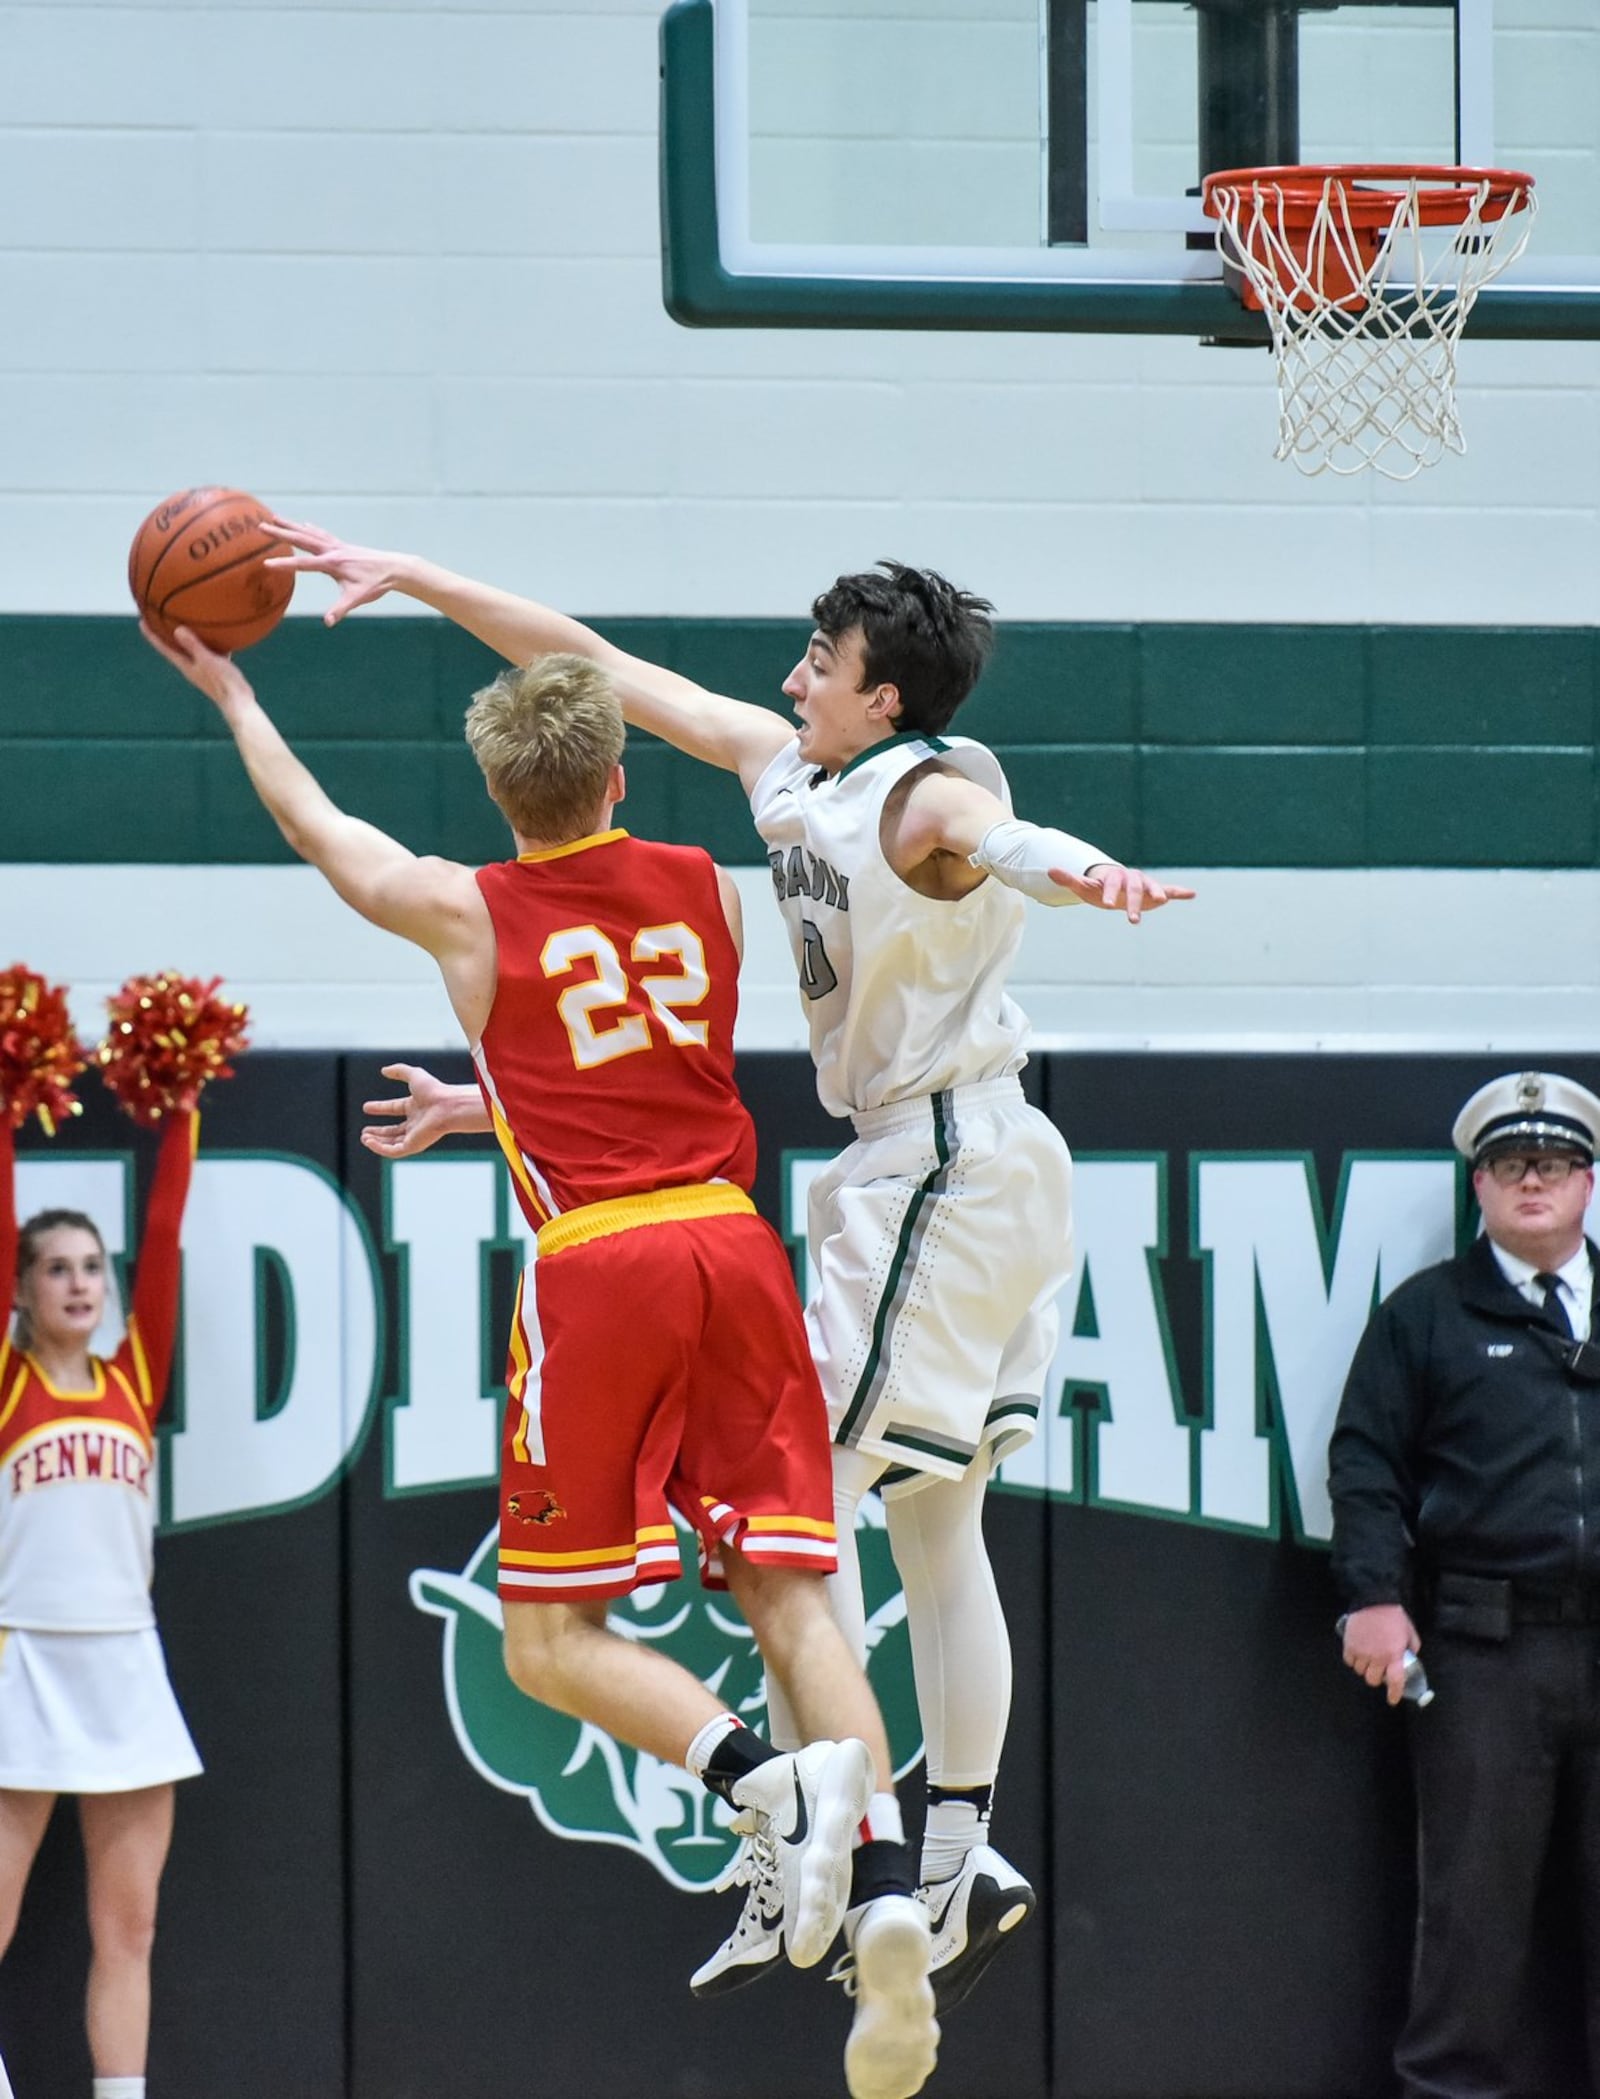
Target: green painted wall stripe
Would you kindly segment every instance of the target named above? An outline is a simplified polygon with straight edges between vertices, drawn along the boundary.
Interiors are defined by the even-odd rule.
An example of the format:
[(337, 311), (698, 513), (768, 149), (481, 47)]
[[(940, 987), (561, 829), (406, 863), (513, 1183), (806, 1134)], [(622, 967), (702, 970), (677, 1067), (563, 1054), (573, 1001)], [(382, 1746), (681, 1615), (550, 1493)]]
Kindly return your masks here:
[[(998, 750), (1024, 815), (1053, 822), (1145, 865), (1588, 867), (1600, 864), (1600, 641), (1594, 628), (1428, 628), (1101, 623), (1005, 623), (988, 674), (953, 726)], [(258, 807), (212, 710), (146, 648), (130, 618), (0, 615), (0, 859), (12, 861), (282, 863), (291, 857)], [(339, 801), (418, 848), (476, 862), (501, 851), (502, 830), (459, 734), (466, 700), (497, 668), (491, 653), (441, 620), (367, 616), (330, 631), (314, 618), (293, 618), (243, 660), (276, 720)], [(596, 623), (615, 641), (715, 688), (786, 709), (779, 690), (810, 632), (805, 620), (606, 619)], [(732, 865), (763, 859), (736, 781), (641, 737), (629, 746), (627, 823), (639, 833), (699, 841)]]

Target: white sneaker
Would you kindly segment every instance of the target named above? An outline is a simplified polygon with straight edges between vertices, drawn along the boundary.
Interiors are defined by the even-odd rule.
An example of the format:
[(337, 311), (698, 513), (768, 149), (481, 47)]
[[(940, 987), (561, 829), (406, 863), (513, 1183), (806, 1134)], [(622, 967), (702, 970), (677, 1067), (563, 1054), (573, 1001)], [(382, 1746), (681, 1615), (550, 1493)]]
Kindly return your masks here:
[(929, 1980), (931, 1934), (927, 1912), (913, 1896), (885, 1894), (866, 1904), (850, 1923), (850, 1954), (839, 1964), (846, 1989), (855, 1999), (855, 2013), (844, 2056), (845, 2079), (852, 2099), (912, 2099), (935, 2068), (939, 2038), (933, 1990)]
[(743, 1809), (729, 1826), (744, 1839), (732, 1864), (716, 1883), (718, 1893), (740, 1884), (748, 1889), (741, 1914), (731, 1934), (690, 1978), (691, 1992), (698, 1997), (713, 1997), (742, 1987), (764, 1975), (783, 1950), (783, 1885), (777, 1845), (756, 1809)]
[(849, 1899), (854, 1837), (872, 1796), (875, 1779), (872, 1755), (863, 1742), (852, 1738), (841, 1742), (818, 1741), (795, 1753), (773, 1757), (739, 1780), (733, 1789), (734, 1805), (758, 1811), (761, 1830), (773, 1845), (782, 1889), (782, 1931), (784, 1948), (792, 1965), (804, 1968), (819, 1962), (838, 1933)]
[(1001, 1854), (981, 1844), (968, 1852), (960, 1870), (951, 1878), (920, 1887), (917, 1896), (929, 1915), (933, 1935), (932, 1978), (939, 2011), (944, 2013), (964, 1999), (1011, 1934), (1024, 1923), (1037, 1905), (1034, 1890)]

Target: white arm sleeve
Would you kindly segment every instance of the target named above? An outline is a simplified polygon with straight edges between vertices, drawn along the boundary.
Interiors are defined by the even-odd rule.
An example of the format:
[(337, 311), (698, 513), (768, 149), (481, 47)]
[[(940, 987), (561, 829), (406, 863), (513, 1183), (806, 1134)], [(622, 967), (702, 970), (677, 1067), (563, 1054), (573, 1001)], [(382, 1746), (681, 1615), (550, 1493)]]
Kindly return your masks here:
[(1016, 819), (1006, 819), (992, 825), (969, 858), (970, 864), (1046, 906), (1064, 906), (1080, 902), (1079, 897), (1050, 880), (1049, 870), (1053, 868), (1082, 876), (1093, 866), (1111, 863), (1113, 856), (1084, 841), (1059, 830)]

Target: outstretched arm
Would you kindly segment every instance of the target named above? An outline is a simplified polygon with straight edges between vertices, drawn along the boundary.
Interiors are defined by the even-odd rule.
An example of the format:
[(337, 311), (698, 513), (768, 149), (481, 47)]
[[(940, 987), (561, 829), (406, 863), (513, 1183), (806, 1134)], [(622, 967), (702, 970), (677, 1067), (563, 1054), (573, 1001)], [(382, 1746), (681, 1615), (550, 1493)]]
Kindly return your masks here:
[(130, 1357), (134, 1383), (147, 1417), (154, 1419), (164, 1403), (175, 1344), (181, 1280), (180, 1243), (181, 1225), (199, 1139), (199, 1111), (189, 1110), (170, 1113), (163, 1129), (157, 1167), (139, 1244), (132, 1301), (123, 1347)]
[(452, 1086), (440, 1081), (424, 1068), (395, 1063), (382, 1068), (382, 1076), (404, 1083), (406, 1094), (364, 1102), (362, 1111), (370, 1117), (392, 1119), (394, 1127), (365, 1126), (359, 1135), (363, 1146), (382, 1157), (399, 1159), (417, 1156), (448, 1135), (489, 1132), (493, 1126), (481, 1092), (475, 1084)]
[(989, 875), (1042, 903), (1058, 905), (1084, 902), (1100, 909), (1121, 910), (1135, 924), (1144, 912), (1195, 895), (1189, 887), (1164, 883), (1138, 869), (1124, 866), (1095, 846), (1060, 831), (1014, 819), (996, 795), (964, 776), (935, 768), (914, 781), (886, 851), (897, 872), (909, 879), (916, 868), (942, 860), (942, 887), (956, 894), (967, 892)]
[(187, 628), (178, 628), (176, 645), (167, 645), (146, 624), (142, 629), (152, 646), (213, 702), (229, 728), (257, 794), (294, 852), (320, 870), (341, 898), (372, 923), (423, 948), (437, 959), (454, 1007), (471, 1041), (481, 1032), (493, 993), (494, 932), (472, 871), (456, 863), (416, 855), (380, 829), (339, 809), (284, 741), (235, 662), (206, 648)]
[(473, 581), (413, 555), (355, 546), (312, 524), (273, 518), (263, 528), (289, 549), (269, 565), (329, 576), (342, 587), (324, 620), (333, 625), (357, 608), (394, 591), (409, 596), (443, 614), (513, 663), (523, 664), (554, 653), (577, 654), (597, 663), (612, 676), (627, 720), (697, 758), (738, 773), (748, 789), (793, 734), (784, 718), (768, 709), (715, 694), (680, 675), (620, 649), (582, 623), (537, 602)]
[(2, 1378), (10, 1356), (10, 1334), (20, 1239), (15, 1196), (15, 1137), (4, 1102), (0, 1100), (0, 1374)]

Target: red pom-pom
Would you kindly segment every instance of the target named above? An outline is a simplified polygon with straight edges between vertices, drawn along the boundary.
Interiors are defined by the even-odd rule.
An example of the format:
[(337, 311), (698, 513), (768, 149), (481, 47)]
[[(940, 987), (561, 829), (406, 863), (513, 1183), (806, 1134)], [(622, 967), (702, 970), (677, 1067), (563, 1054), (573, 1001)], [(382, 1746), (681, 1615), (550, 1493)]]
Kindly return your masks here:
[(0, 1111), (14, 1130), (36, 1113), (47, 1135), (54, 1135), (57, 1123), (81, 1112), (81, 1104), (69, 1083), (85, 1069), (86, 1059), (67, 1010), (65, 988), (51, 985), (40, 975), (18, 962), (0, 973)]
[(94, 1054), (106, 1087), (137, 1122), (154, 1125), (169, 1113), (193, 1109), (205, 1084), (234, 1075), (230, 1059), (248, 1046), (246, 1007), (215, 996), (220, 978), (204, 982), (169, 972), (130, 978), (108, 1002), (109, 1032)]

